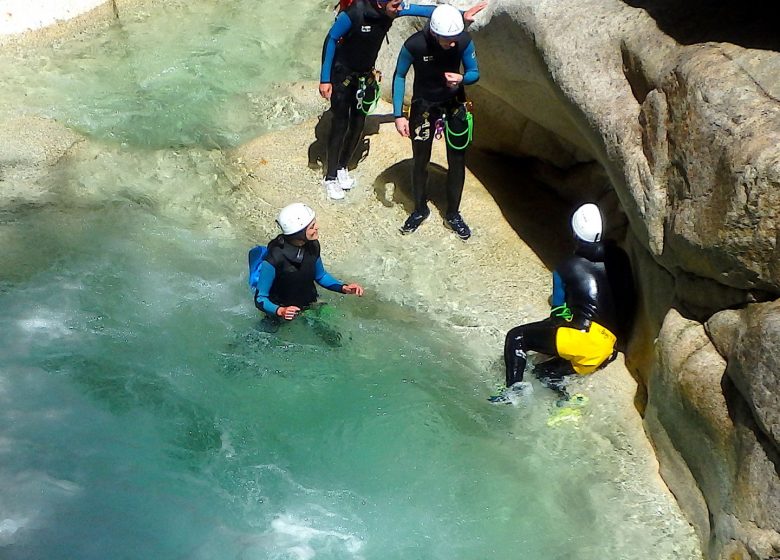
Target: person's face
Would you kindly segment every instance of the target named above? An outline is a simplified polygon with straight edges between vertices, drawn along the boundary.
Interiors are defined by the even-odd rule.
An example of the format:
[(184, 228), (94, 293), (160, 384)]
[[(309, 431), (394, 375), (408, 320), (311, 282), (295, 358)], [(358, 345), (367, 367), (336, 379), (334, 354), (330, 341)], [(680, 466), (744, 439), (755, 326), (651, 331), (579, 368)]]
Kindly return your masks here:
[(457, 41), (455, 37), (444, 37), (436, 35), (435, 36), (440, 47), (446, 50), (455, 47)]
[(381, 3), (380, 5), (385, 13), (387, 15), (394, 18), (398, 15), (398, 13), (402, 7), (402, 0), (390, 0), (382, 5)]
[(307, 241), (313, 241), (318, 239), (318, 227), (316, 219), (307, 226), (305, 234)]

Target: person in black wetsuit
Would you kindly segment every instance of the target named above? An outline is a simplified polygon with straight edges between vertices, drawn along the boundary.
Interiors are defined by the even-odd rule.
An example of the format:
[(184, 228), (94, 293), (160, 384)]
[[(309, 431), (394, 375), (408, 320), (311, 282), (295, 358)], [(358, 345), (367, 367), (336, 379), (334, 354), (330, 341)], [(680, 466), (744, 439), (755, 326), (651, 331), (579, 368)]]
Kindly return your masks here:
[[(319, 91), (321, 96), (331, 101), (332, 122), (327, 144), (324, 185), (328, 196), (332, 199), (344, 199), (344, 191), (352, 188), (355, 182), (348, 172), (347, 166), (354, 153), (361, 138), (365, 120), (373, 101), (379, 99), (379, 86), (374, 69), (377, 56), (383, 42), (396, 17), (407, 16), (431, 17), (436, 5), (403, 5), (401, 0), (354, 0), (352, 4), (338, 15), (326, 38), (323, 49)], [(474, 16), (487, 4), (483, 2), (476, 5), (464, 14), (465, 21), (473, 21)]]
[(345, 284), (337, 280), (326, 271), (320, 257), (320, 245), (318, 239), (318, 227), (313, 209), (301, 203), (295, 203), (285, 207), (280, 211), (277, 222), (283, 232), (268, 244), (268, 251), (260, 266), (254, 300), (256, 307), (270, 316), (279, 317), (288, 321), (295, 319), (299, 313), (312, 305), (318, 298), (315, 282), (326, 289), (340, 293), (362, 296), (365, 290), (356, 283)]
[[(464, 31), (464, 23), (460, 14), (453, 6), (441, 5), (436, 8), (427, 27), (413, 35), (404, 43), (399, 55), (393, 82), (393, 103), (396, 129), (401, 135), (412, 139), (413, 164), (412, 187), (415, 208), (400, 229), (403, 234), (414, 233), (430, 213), (427, 204), (427, 188), (428, 170), (433, 142), (439, 122), (447, 140), (447, 156), (448, 168), (446, 185), (447, 199), (445, 222), (461, 239), (467, 240), (472, 232), (462, 218), (459, 210), (465, 177), (465, 153), (471, 137), (471, 116), (466, 104), (464, 86), (475, 83), (480, 77), (474, 46), (468, 33)], [(409, 120), (402, 114), (406, 75), (410, 67), (414, 68), (415, 74)]]
[[(567, 397), (562, 379), (566, 374), (588, 375), (616, 357), (615, 345), (619, 337), (624, 338), (628, 334), (630, 315), (633, 310), (633, 282), (627, 258), (620, 248), (602, 241), (602, 219), (598, 206), (586, 203), (575, 211), (571, 221), (576, 243), (575, 253), (558, 266), (553, 273), (552, 313), (549, 319), (516, 327), (508, 332), (505, 340), (504, 355), (506, 370), (506, 387), (511, 388), (523, 380), (528, 350), (559, 357), (546, 367), (538, 368), (551, 386)], [(619, 252), (626, 258), (618, 257)]]

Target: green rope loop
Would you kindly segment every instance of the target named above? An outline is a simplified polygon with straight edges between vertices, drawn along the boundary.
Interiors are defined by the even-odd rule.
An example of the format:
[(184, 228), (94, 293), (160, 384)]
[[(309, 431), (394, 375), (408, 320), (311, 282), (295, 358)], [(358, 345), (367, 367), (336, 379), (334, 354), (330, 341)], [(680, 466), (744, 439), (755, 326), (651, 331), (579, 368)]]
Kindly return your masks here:
[(551, 316), (561, 318), (568, 322), (570, 322), (573, 318), (573, 314), (572, 312), (566, 303), (558, 306), (551, 309)]
[[(361, 101), (361, 105), (360, 109), (366, 116), (373, 112), (378, 104), (380, 97), (380, 88), (378, 83), (374, 82), (373, 87), (375, 94), (373, 100), (367, 101), (364, 97)], [(365, 107), (368, 106), (368, 109)]]
[[(464, 150), (471, 143), (473, 135), (473, 117), (471, 112), (467, 110), (466, 115), (467, 129), (459, 133), (451, 131), (448, 120), (445, 118), (445, 136), (448, 146), (456, 150)], [(459, 138), (465, 135), (467, 135), (465, 142), (459, 146), (455, 145), (451, 137)]]

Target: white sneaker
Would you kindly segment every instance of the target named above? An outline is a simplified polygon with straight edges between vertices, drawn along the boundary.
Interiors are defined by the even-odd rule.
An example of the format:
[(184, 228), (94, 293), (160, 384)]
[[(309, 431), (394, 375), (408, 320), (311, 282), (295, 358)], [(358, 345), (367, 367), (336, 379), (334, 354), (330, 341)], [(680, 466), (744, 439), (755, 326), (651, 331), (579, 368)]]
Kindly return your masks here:
[(348, 171), (345, 167), (337, 170), (337, 180), (340, 186), (343, 190), (347, 190), (352, 189), (355, 184), (355, 179), (350, 176)]
[(342, 200), (345, 196), (344, 192), (337, 179), (333, 180), (328, 180), (324, 179), (322, 183), (325, 188), (328, 197), (333, 200)]

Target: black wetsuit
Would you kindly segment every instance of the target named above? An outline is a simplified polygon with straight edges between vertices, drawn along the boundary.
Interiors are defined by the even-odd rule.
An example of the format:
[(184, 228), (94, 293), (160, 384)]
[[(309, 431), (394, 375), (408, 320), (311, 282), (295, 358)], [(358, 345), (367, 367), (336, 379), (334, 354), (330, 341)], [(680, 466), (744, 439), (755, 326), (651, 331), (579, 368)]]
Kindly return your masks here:
[[(465, 32), (458, 36), (456, 45), (449, 49), (442, 48), (434, 36), (426, 29), (414, 34), (405, 42), (399, 56), (393, 87), (394, 110), (396, 118), (400, 116), (404, 91), (406, 73), (411, 64), (415, 73), (409, 121), (414, 163), (412, 180), (415, 211), (427, 216), (427, 188), (428, 170), (437, 121), (444, 117), (453, 133), (462, 134), (467, 128), (464, 86), (475, 82), (479, 79), (479, 75), (473, 43), (469, 34)], [(446, 187), (447, 199), (446, 218), (458, 215), (465, 177), (465, 159), (466, 149), (455, 149), (448, 143), (446, 148), (448, 167)], [(458, 88), (449, 88), (444, 77), (444, 72), (461, 73), (461, 66), (464, 66), (463, 81)]]
[[(555, 308), (565, 302), (573, 314), (569, 320), (554, 316), (539, 322), (522, 325), (511, 329), (506, 335), (504, 352), (507, 386), (522, 380), (527, 359), (526, 354), (530, 350), (554, 356), (561, 356), (557, 335), (559, 328), (563, 327), (588, 333), (594, 324), (614, 334), (622, 332), (611, 284), (615, 282), (632, 282), (629, 270), (627, 278), (623, 270), (623, 277), (608, 274), (605, 262), (605, 243), (579, 243), (574, 255), (563, 262), (554, 272), (554, 286), (552, 302)], [(622, 304), (630, 305), (629, 301)]]
[[(337, 170), (347, 166), (360, 140), (367, 115), (357, 105), (357, 93), (361, 85), (365, 86), (365, 98), (368, 102), (380, 94), (373, 72), (375, 61), (382, 44), (393, 22), (393, 18), (378, 9), (368, 0), (356, 0), (339, 16), (323, 47), (323, 68), (320, 81), (332, 84), (331, 103), (332, 121), (327, 148), (326, 178), (335, 179)], [(340, 34), (341, 30), (347, 30), (335, 48), (335, 53), (329, 54), (327, 49), (332, 48), (333, 34)]]
[(329, 290), (342, 293), (343, 284), (325, 271), (320, 255), (320, 245), (318, 241), (307, 241), (302, 247), (286, 241), (284, 236), (280, 235), (268, 244), (268, 251), (260, 266), (254, 299), (256, 307), (272, 317), (276, 315), (278, 307), (292, 305), (304, 309), (316, 301), (318, 297), (315, 282)]

